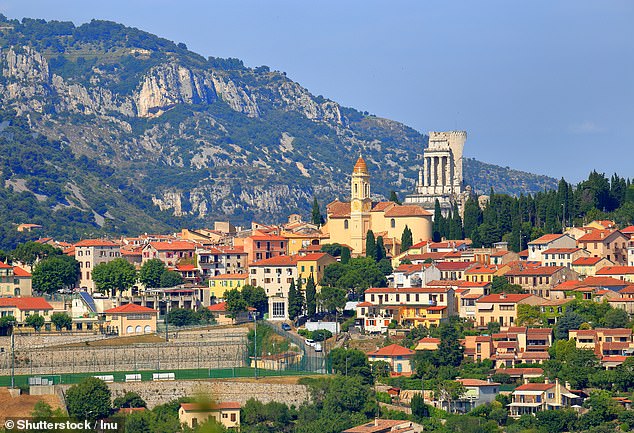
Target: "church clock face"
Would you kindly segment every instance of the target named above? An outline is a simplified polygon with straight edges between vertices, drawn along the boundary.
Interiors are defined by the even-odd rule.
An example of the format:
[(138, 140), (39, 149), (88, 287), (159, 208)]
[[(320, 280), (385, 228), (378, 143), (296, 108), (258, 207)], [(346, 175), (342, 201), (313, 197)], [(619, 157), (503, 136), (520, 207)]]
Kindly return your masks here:
[(357, 211), (355, 212), (361, 211), (362, 203), (358, 201), (354, 201), (351, 203), (352, 209), (352, 211)]

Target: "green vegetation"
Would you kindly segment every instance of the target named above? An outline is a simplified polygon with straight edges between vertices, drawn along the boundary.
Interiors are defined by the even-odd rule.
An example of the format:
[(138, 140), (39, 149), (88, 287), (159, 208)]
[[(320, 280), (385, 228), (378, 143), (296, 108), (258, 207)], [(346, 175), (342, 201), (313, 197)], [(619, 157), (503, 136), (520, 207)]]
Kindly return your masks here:
[(117, 290), (120, 294), (134, 285), (137, 280), (137, 271), (133, 265), (123, 258), (117, 258), (111, 261), (97, 264), (92, 271), (92, 278), (95, 283), (97, 290), (101, 292), (106, 292), (115, 297)]

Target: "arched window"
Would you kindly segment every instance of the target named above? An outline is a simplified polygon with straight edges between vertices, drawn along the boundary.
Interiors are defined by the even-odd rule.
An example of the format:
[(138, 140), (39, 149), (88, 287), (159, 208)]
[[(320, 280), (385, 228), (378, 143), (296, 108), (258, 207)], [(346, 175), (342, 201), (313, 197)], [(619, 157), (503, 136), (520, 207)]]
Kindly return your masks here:
[(369, 192), (369, 184), (366, 184), (365, 187), (365, 197), (369, 197), (370, 193)]
[(148, 325), (147, 324), (144, 328), (144, 333), (151, 333), (151, 327)]
[(355, 196), (358, 195), (358, 184), (355, 183), (354, 186), (354, 190)]
[(349, 224), (348, 220), (344, 220), (344, 229), (348, 229), (349, 228)]
[(139, 325), (137, 325), (135, 329), (135, 331), (138, 335), (139, 334), (142, 332), (142, 327)]
[(131, 334), (135, 331), (132, 330), (135, 329), (131, 326), (127, 326), (126, 330), (126, 334)]
[(395, 228), (396, 224), (395, 223), (395, 219), (393, 218), (390, 220), (391, 228)]

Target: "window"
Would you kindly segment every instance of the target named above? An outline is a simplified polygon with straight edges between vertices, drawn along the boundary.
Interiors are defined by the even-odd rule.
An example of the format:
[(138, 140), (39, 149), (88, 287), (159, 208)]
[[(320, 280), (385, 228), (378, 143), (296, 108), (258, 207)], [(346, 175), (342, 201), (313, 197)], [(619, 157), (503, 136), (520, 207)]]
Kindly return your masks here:
[(344, 229), (348, 229), (349, 227), (349, 225), (348, 220), (344, 220)]
[(231, 413), (230, 418), (231, 422), (236, 422), (236, 415), (235, 413)]
[(395, 228), (396, 224), (395, 225), (395, 220), (393, 217), (390, 221), (391, 228)]

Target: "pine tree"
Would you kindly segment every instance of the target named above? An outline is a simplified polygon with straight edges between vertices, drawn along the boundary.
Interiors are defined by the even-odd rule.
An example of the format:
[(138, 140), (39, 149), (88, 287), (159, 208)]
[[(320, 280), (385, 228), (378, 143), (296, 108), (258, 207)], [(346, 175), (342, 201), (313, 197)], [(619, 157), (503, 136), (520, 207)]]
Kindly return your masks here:
[(316, 288), (314, 280), (312, 274), (308, 278), (306, 285), (306, 303), (307, 313), (309, 317), (313, 317), (316, 313)]
[(288, 301), (288, 314), (290, 319), (293, 320), (297, 318), (301, 313), (303, 306), (303, 298), (302, 293), (297, 290), (294, 280), (292, 280), (289, 288)]
[(350, 250), (348, 247), (342, 246), (341, 251), (340, 259), (340, 263), (345, 264), (349, 263), (351, 257)]
[(374, 259), (376, 259), (376, 244), (374, 235), (372, 230), (368, 230), (366, 236), (366, 257), (370, 257)]
[(390, 193), (389, 201), (393, 202), (399, 205), (401, 205), (402, 204), (397, 195), (396, 191), (392, 190)]
[(401, 239), (401, 252), (405, 252), (407, 250), (412, 246), (413, 242), (412, 233), (411, 229), (406, 225), (403, 231)]
[(376, 241), (376, 251), (375, 260), (378, 262), (385, 258), (386, 256), (386, 250), (384, 246), (383, 237), (379, 236)]
[(320, 211), (320, 207), (316, 197), (314, 197), (311, 216), (311, 222), (316, 225), (320, 226), (324, 223), (324, 219)]
[(444, 218), (442, 215), (440, 204), (438, 199), (435, 200), (433, 227), (433, 232), (432, 236), (434, 242), (439, 242), (442, 237), (444, 229)]

